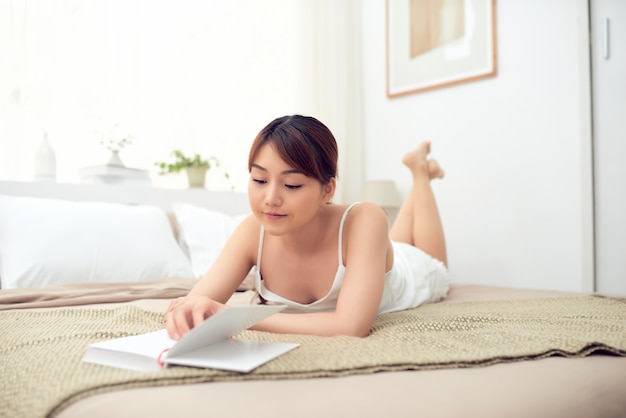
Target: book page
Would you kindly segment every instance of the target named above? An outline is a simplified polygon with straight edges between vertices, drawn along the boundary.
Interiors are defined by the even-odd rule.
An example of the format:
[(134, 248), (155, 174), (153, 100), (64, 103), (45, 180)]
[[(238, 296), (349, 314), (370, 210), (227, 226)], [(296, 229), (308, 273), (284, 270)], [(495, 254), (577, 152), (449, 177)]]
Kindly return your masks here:
[(156, 371), (160, 369), (159, 358), (163, 352), (169, 349), (176, 344), (176, 341), (170, 338), (166, 330), (162, 329), (157, 331), (144, 334), (103, 341), (92, 344), (89, 346), (83, 358), (84, 362), (140, 371)]
[(167, 358), (179, 356), (180, 357), (185, 353), (225, 340), (239, 332), (244, 330), (266, 318), (284, 309), (285, 305), (247, 305), (245, 306), (230, 306), (220, 311), (207, 319), (202, 323), (185, 334), (167, 354)]
[(238, 338), (230, 338), (225, 340), (187, 352), (179, 357), (172, 358), (168, 356), (166, 360), (166, 364), (171, 364), (209, 368), (247, 373), (259, 366), (297, 347), (299, 344), (237, 339)]

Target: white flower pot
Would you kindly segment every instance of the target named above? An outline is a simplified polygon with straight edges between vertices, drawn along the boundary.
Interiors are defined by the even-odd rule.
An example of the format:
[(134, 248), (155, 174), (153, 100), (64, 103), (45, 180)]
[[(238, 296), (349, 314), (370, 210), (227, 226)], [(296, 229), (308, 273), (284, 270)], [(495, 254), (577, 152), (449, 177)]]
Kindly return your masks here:
[(206, 167), (187, 167), (186, 171), (189, 187), (196, 188), (204, 188), (207, 169)]

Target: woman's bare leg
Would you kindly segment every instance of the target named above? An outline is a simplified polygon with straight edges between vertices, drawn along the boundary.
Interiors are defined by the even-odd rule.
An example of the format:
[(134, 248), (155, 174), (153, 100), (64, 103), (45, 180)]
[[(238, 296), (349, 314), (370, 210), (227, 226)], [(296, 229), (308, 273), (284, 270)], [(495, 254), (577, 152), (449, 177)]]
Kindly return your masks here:
[(441, 178), (445, 175), (436, 160), (427, 158), (430, 151), (430, 142), (422, 142), (417, 148), (403, 157), (402, 162), (410, 169), (413, 179), (413, 184), (406, 199), (400, 208), (397, 216), (390, 230), (390, 238), (395, 241), (408, 243), (422, 250), (447, 265), (447, 254), (444, 233), (436, 201), (429, 182), (435, 178)]

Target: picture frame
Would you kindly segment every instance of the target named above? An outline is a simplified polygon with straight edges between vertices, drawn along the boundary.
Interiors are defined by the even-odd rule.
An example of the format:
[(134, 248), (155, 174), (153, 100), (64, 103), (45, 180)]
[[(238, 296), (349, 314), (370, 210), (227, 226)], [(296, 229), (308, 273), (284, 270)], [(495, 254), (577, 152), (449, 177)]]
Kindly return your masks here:
[(392, 98), (495, 76), (497, 72), (496, 35), (496, 0), (386, 0), (386, 31), (387, 97)]

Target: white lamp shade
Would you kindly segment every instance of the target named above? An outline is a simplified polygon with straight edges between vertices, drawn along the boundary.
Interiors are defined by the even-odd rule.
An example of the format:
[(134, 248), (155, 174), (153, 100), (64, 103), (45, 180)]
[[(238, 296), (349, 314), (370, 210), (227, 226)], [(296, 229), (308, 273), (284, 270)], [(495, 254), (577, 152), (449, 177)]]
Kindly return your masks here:
[(401, 207), (402, 199), (394, 181), (390, 180), (372, 180), (366, 182), (364, 192), (364, 201), (367, 201), (375, 203), (384, 208), (396, 208)]

